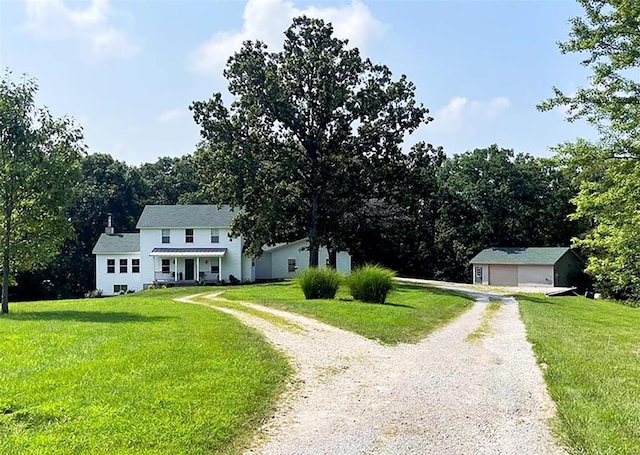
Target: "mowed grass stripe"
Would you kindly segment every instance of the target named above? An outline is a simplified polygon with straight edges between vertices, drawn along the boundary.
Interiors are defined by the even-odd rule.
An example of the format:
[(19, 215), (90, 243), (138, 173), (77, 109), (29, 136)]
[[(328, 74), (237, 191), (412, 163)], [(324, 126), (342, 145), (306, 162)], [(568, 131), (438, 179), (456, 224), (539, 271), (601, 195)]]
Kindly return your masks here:
[(0, 373), (0, 453), (233, 453), (247, 440), (270, 410), (290, 371), (285, 359), (255, 331), (244, 326), (231, 316), (202, 307), (172, 301), (174, 297), (194, 293), (193, 289), (156, 290), (117, 298), (13, 304), (11, 315), (0, 318)]
[(264, 320), (282, 329), (295, 333), (303, 334), (307, 332), (305, 328), (278, 315), (249, 306), (243, 302), (239, 302), (226, 299), (221, 295), (216, 297), (212, 297), (205, 295), (195, 297), (195, 300), (203, 304), (214, 308), (218, 307), (231, 309), (251, 315)]
[(371, 304), (352, 300), (344, 285), (339, 289), (335, 300), (306, 300), (297, 282), (286, 282), (228, 288), (224, 295), (226, 299), (252, 302), (294, 312), (317, 319), (328, 324), (357, 333), (367, 338), (374, 339), (386, 344), (395, 344), (403, 342), (413, 343), (421, 340), (434, 330), (450, 321), (472, 305), (473, 299), (464, 295), (444, 290), (411, 285), (401, 285), (391, 292), (385, 304)]
[(557, 404), (557, 418), (556, 427), (563, 440), (569, 447), (572, 453), (587, 454), (640, 454), (640, 310), (607, 301), (591, 300), (580, 297), (561, 297), (551, 298), (535, 295), (518, 296), (522, 318), (526, 325), (528, 337), (540, 362), (546, 364), (544, 373), (550, 395)]
[(502, 304), (501, 300), (491, 300), (485, 309), (481, 322), (477, 329), (469, 333), (464, 340), (470, 342), (474, 341), (478, 341), (491, 333), (492, 333), (491, 324)]

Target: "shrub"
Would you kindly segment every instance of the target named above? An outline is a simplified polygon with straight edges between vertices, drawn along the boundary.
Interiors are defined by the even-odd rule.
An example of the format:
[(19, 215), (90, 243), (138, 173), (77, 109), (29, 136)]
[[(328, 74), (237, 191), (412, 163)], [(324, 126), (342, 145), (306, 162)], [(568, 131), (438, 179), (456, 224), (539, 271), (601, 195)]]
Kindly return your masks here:
[(340, 276), (336, 270), (332, 268), (313, 268), (304, 269), (299, 275), (298, 282), (307, 300), (314, 299), (333, 299), (339, 287), (340, 281)]
[(352, 271), (347, 281), (350, 292), (354, 299), (370, 303), (377, 303), (381, 304), (385, 303), (387, 295), (394, 287), (394, 282), (395, 272), (389, 269), (375, 265), (366, 265)]
[(100, 289), (95, 289), (84, 294), (85, 298), (97, 298), (102, 297), (102, 295), (103, 291)]
[(233, 275), (229, 275), (229, 283), (232, 285), (236, 285), (240, 284), (240, 280)]

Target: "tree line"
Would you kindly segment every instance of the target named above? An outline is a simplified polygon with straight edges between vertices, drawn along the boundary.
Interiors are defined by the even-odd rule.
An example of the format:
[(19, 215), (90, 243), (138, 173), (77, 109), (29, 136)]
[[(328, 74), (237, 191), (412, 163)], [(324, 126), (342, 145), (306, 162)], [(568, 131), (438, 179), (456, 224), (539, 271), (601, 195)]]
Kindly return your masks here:
[[(578, 222), (567, 219), (573, 210), (570, 200), (575, 194), (570, 178), (555, 160), (529, 156), (493, 145), (448, 158), (441, 149), (417, 148), (410, 152), (387, 179), (389, 188), (385, 197), (370, 199), (347, 213), (342, 234), (355, 263), (379, 263), (408, 276), (463, 281), (470, 281), (468, 260), (484, 247), (521, 245), (548, 246), (568, 245), (572, 237), (579, 234), (584, 227)], [(106, 225), (107, 213), (113, 213), (116, 232), (135, 232), (135, 225), (144, 205), (151, 204), (212, 203), (196, 177), (193, 154), (177, 158), (161, 158), (154, 163), (132, 166), (104, 154), (91, 154), (81, 158), (75, 202), (65, 211), (65, 217), (70, 220), (74, 234), (64, 242), (59, 252), (44, 269), (27, 271), (17, 274), (15, 286), (11, 288), (11, 300), (33, 300), (55, 298), (80, 297), (95, 287), (95, 258), (90, 252)]]

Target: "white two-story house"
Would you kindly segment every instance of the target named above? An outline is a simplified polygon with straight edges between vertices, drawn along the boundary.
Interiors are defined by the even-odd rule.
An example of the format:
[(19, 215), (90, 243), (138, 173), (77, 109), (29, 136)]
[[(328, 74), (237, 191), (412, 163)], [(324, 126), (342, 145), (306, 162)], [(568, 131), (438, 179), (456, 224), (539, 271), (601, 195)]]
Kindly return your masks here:
[[(257, 279), (273, 279), (294, 277), (298, 271), (308, 267), (308, 252), (303, 250), (309, 243), (303, 240), (265, 249), (264, 254), (257, 260), (242, 253), (243, 248), (242, 237), (234, 238), (229, 237), (231, 220), (235, 214), (229, 207), (218, 208), (213, 205), (178, 205), (170, 206), (152, 205), (144, 208), (136, 227), (140, 233), (114, 234), (110, 218), (105, 233), (101, 235), (93, 250), (96, 257), (96, 289), (101, 289), (104, 295), (114, 295), (124, 292), (145, 289), (150, 285), (173, 285), (203, 283), (253, 282)], [(337, 258), (339, 272), (349, 273), (351, 269), (351, 258), (347, 252), (339, 252)], [(320, 264), (325, 265), (327, 258), (326, 249), (320, 251)]]

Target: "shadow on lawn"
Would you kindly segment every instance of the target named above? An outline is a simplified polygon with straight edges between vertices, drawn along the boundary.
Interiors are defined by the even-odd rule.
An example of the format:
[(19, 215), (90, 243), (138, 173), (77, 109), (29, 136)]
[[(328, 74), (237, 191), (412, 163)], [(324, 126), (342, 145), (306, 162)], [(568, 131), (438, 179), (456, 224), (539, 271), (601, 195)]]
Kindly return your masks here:
[(80, 311), (36, 311), (30, 312), (11, 313), (7, 315), (9, 319), (27, 321), (36, 321), (40, 320), (49, 321), (70, 321), (85, 322), (108, 323), (139, 322), (152, 322), (173, 319), (172, 317), (162, 316), (148, 316), (134, 313), (120, 312), (102, 312)]
[(530, 295), (521, 294), (517, 294), (513, 297), (518, 301), (525, 300), (530, 301), (535, 303), (550, 304), (556, 304), (561, 302), (562, 297), (555, 297), (551, 298), (545, 297), (541, 297)]
[(403, 284), (398, 284), (394, 290), (394, 292), (407, 292), (411, 290), (427, 290), (428, 292), (437, 296), (449, 296), (454, 295), (465, 299), (471, 301), (475, 300), (473, 297), (466, 293), (459, 291), (437, 288), (439, 287), (432, 286), (409, 284), (401, 283)]

